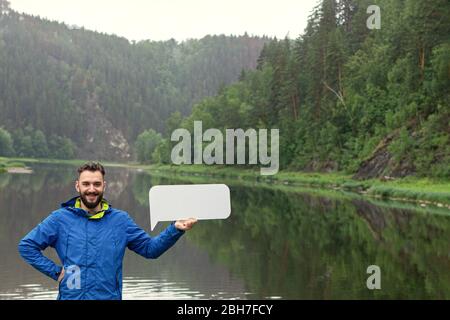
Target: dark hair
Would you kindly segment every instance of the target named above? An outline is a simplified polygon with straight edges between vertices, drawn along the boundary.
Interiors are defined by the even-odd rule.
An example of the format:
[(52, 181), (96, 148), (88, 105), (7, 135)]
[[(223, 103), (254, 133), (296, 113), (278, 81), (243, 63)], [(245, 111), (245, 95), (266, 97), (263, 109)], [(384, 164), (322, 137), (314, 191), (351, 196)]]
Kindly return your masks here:
[(90, 172), (100, 171), (102, 174), (102, 176), (105, 176), (105, 170), (103, 166), (103, 165), (98, 162), (93, 162), (91, 161), (84, 164), (77, 169), (77, 171), (79, 175), (84, 171), (92, 171)]

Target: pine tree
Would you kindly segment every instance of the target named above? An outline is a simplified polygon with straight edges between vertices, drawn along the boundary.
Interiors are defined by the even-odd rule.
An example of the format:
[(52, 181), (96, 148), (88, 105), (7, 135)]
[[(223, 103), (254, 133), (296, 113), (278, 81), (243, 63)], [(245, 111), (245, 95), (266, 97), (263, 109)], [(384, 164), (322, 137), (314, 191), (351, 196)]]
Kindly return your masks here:
[(7, 0), (0, 0), (0, 16), (5, 14), (9, 14), (10, 10), (10, 2)]

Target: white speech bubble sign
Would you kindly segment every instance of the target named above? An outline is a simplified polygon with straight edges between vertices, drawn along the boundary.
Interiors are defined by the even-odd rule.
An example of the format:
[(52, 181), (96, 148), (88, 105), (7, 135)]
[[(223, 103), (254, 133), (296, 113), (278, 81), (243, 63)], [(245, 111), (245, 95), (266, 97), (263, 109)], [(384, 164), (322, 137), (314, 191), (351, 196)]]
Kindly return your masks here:
[(160, 185), (152, 187), (149, 191), (150, 214), (151, 230), (153, 230), (159, 221), (172, 221), (193, 218), (200, 220), (219, 219), (225, 219), (229, 217), (231, 213), (230, 188), (224, 184), (193, 184), (191, 185)]

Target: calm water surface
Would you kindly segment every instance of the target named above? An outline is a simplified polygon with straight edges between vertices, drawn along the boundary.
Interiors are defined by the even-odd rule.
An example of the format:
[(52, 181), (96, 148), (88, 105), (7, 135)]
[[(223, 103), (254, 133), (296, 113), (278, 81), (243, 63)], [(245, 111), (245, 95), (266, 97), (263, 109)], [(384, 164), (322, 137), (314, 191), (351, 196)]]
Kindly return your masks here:
[[(230, 183), (232, 198), (232, 216), (224, 221), (201, 221), (158, 260), (147, 260), (130, 251), (125, 254), (123, 299), (403, 299), (450, 299), (450, 210), (439, 208), (419, 208), (409, 205), (370, 201), (345, 195), (243, 185)], [(0, 174), (0, 299), (57, 299), (57, 283), (23, 262), (17, 251), (18, 241), (61, 203), (74, 196), (75, 166), (31, 164), (34, 172), (30, 174)], [(108, 187), (104, 197), (114, 206), (128, 211), (138, 224), (152, 235), (158, 234), (167, 224), (161, 224), (151, 233), (148, 203), (148, 190), (152, 185), (190, 183), (184, 180), (176, 180), (153, 176), (133, 169), (119, 168), (107, 168)], [(371, 265), (378, 265), (381, 270), (381, 290), (369, 290), (366, 285), (367, 269)], [(50, 247), (44, 253), (59, 264), (59, 259)], [(207, 180), (203, 183), (217, 183), (221, 181)]]

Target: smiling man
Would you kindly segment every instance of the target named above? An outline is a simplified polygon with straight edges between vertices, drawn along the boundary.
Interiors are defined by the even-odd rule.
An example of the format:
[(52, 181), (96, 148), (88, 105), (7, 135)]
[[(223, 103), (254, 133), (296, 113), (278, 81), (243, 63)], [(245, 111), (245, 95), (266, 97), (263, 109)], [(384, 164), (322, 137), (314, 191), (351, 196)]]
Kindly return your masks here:
[[(127, 248), (146, 258), (155, 259), (171, 247), (183, 235), (186, 230), (190, 230), (197, 220), (193, 219), (175, 221), (156, 237), (151, 237), (133, 221), (127, 212), (112, 207), (103, 197), (106, 184), (104, 179), (105, 169), (101, 164), (89, 162), (78, 168), (78, 178), (75, 184), (75, 188), (79, 195), (62, 204), (60, 209), (53, 212), (21, 240), (19, 244), (19, 251), (24, 260), (41, 272), (59, 282), (58, 300), (73, 299), (122, 299), (122, 261)], [(62, 263), (61, 267), (41, 253), (49, 246), (55, 248)]]

